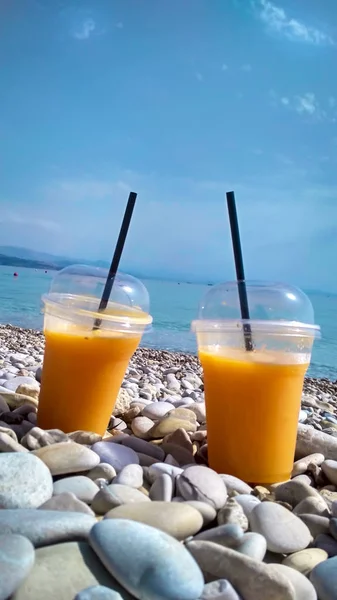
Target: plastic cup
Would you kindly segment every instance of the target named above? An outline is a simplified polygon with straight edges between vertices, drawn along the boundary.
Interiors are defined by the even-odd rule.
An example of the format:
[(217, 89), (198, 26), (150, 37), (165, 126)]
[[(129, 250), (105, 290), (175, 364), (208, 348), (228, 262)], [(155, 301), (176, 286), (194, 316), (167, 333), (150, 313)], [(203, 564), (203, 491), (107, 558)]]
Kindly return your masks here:
[[(314, 314), (310, 300), (300, 289), (281, 284), (246, 283), (250, 320), (245, 322), (241, 317), (237, 281), (215, 285), (209, 289), (201, 302), (198, 319), (191, 324), (197, 336), (198, 351), (204, 374), (209, 466), (218, 472), (233, 475), (249, 483), (275, 483), (289, 479), (293, 467), (298, 421), (304, 377), (310, 362), (313, 341), (320, 333), (320, 328), (314, 324)], [(250, 323), (253, 351), (246, 351), (244, 339), (244, 326)]]
[[(50, 292), (43, 296), (44, 314), (45, 350), (37, 419), (37, 425), (44, 429), (59, 429), (65, 432), (80, 430), (92, 431), (103, 435), (108, 425), (124, 375), (131, 357), (138, 346), (144, 331), (152, 322), (152, 318), (149, 314), (149, 295), (144, 285), (137, 279), (129, 275), (117, 274), (106, 311), (98, 313), (98, 307), (108, 272), (103, 269), (75, 265), (64, 269), (57, 274), (52, 283)], [(102, 321), (99, 329), (93, 329), (96, 317)]]

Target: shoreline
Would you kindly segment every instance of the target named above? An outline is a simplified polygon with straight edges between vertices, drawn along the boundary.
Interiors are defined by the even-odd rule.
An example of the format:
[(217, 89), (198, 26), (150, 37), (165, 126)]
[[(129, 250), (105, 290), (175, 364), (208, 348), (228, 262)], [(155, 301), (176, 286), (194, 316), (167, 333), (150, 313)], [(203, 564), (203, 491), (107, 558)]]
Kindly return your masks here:
[[(134, 399), (140, 398), (147, 400), (142, 388), (149, 369), (154, 371), (162, 388), (157, 394), (157, 399), (163, 400), (169, 396), (175, 407), (184, 406), (190, 402), (204, 402), (203, 374), (201, 365), (196, 354), (141, 347), (136, 350), (131, 359), (121, 387), (130, 390), (135, 384)], [(0, 392), (4, 390), (5, 380), (17, 376), (34, 377), (37, 370), (42, 365), (44, 348), (44, 335), (42, 331), (24, 328), (7, 324), (0, 324)], [(313, 426), (317, 430), (337, 438), (337, 381), (331, 381), (325, 378), (318, 378), (306, 377), (304, 382), (299, 423)], [(179, 384), (178, 390), (169, 392), (163, 384), (164, 374), (169, 368), (176, 374)], [(186, 376), (195, 376), (197, 382), (191, 390), (185, 388), (182, 382)], [(13, 361), (9, 359), (11, 354), (18, 355), (18, 359)], [(138, 381), (136, 385), (134, 378), (136, 370)], [(21, 354), (23, 361), (19, 361)]]

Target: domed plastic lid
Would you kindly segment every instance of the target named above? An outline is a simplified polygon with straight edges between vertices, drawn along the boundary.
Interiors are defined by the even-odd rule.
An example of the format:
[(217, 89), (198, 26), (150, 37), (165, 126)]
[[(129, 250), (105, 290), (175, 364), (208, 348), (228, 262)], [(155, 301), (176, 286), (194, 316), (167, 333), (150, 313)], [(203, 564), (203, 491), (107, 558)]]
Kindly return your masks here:
[(306, 294), (297, 288), (286, 284), (278, 283), (246, 282), (246, 287), (250, 320), (242, 320), (238, 287), (238, 281), (216, 284), (208, 289), (200, 303), (198, 319), (192, 322), (192, 330), (197, 331), (210, 331), (216, 329), (236, 329), (239, 323), (251, 323), (256, 331), (260, 330), (276, 331), (281, 328), (294, 328), (294, 334), (301, 335), (319, 336), (320, 328), (314, 324), (314, 313), (312, 305)]
[(149, 314), (149, 294), (143, 283), (133, 276), (118, 272), (113, 283), (108, 304), (105, 310), (99, 312), (99, 306), (108, 275), (107, 269), (83, 265), (73, 265), (63, 269), (54, 277), (49, 292), (42, 297), (45, 307), (45, 311), (67, 319), (67, 312), (71, 321), (75, 316), (82, 318), (99, 319), (106, 322), (114, 323), (126, 328), (143, 327), (152, 323), (152, 318)]

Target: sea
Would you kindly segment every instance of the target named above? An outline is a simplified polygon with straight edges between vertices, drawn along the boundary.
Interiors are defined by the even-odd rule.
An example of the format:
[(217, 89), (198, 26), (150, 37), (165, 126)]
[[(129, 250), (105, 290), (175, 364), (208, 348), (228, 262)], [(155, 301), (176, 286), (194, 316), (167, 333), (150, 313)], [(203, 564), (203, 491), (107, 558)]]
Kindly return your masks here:
[[(143, 336), (142, 342), (143, 346), (174, 351), (196, 352), (196, 344), (194, 334), (190, 332), (191, 321), (197, 317), (198, 307), (200, 300), (207, 289), (207, 285), (149, 279), (143, 280), (149, 292), (151, 300), (151, 313), (153, 317), (153, 328)], [(41, 295), (49, 290), (50, 284), (56, 272), (14, 267), (0, 266), (0, 323), (35, 329), (42, 329)], [(322, 338), (315, 342), (311, 364), (308, 373), (311, 377), (327, 378), (333, 381), (337, 381), (337, 295), (317, 292), (308, 294), (314, 307), (316, 323), (321, 326)], [(12, 276), (16, 270), (18, 277)]]

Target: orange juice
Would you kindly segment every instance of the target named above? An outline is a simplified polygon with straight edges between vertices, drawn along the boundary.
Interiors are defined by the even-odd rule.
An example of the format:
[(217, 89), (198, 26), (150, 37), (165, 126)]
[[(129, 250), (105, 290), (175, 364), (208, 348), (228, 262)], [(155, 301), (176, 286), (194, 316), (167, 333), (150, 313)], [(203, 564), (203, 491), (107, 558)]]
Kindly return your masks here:
[(200, 346), (199, 353), (204, 372), (209, 464), (217, 472), (230, 474), (250, 483), (273, 483), (288, 480), (292, 471), (303, 382), (308, 365), (308, 355), (277, 352), (269, 350), (249, 352), (216, 346), (209, 348)]
[(55, 331), (47, 329), (45, 333), (46, 342), (37, 422), (38, 426), (44, 429), (58, 428), (66, 432), (81, 430), (93, 431), (103, 435), (106, 430), (129, 360), (138, 346), (141, 334), (116, 332), (102, 329), (94, 331), (70, 325), (65, 330)]

